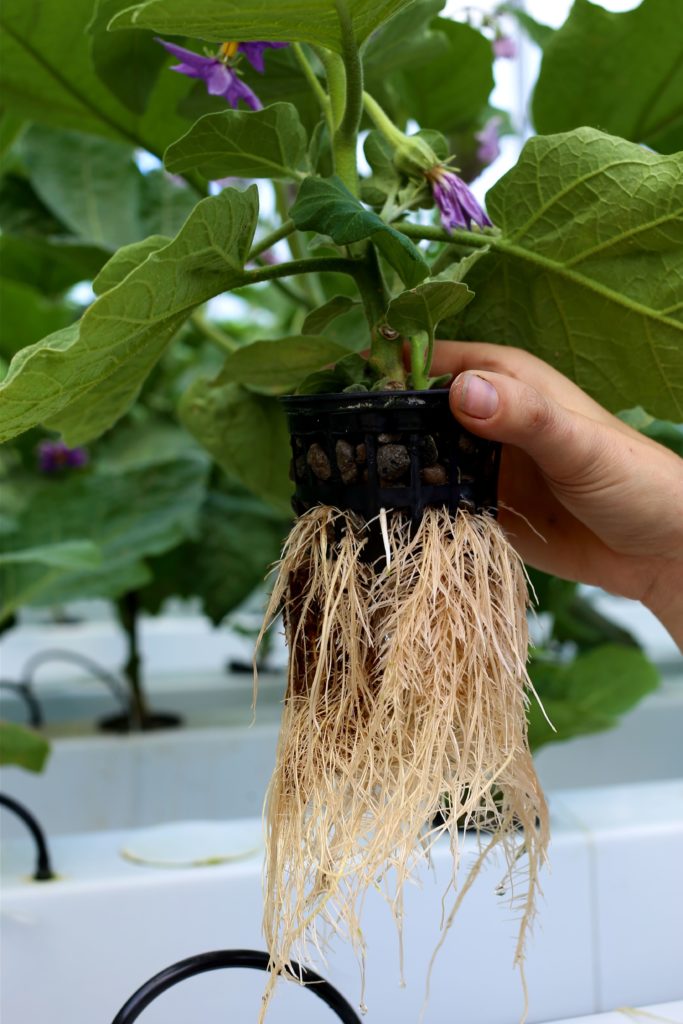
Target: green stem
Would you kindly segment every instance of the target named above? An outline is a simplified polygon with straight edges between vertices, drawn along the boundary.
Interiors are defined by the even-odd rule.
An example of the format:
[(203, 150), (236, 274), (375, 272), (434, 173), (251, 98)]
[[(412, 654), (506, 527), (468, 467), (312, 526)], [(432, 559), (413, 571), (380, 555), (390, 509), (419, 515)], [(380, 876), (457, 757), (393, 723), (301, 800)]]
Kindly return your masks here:
[(287, 237), (297, 230), (294, 222), (290, 219), (286, 219), (279, 227), (261, 238), (253, 247), (249, 254), (246, 263), (251, 262), (262, 253), (268, 250), (279, 241)]
[(461, 229), (455, 229), (449, 232), (444, 229), (429, 225), (420, 225), (404, 222), (393, 225), (397, 230), (409, 237), (452, 244), (461, 244), (471, 248), (485, 247), (490, 245), (497, 246), (497, 238), (492, 235), (485, 235)]
[(318, 47), (316, 52), (325, 70), (328, 87), (331, 117), (330, 124), (330, 133), (332, 137), (339, 127), (343, 119), (346, 103), (346, 72), (343, 60), (337, 53)]
[(370, 362), (379, 377), (401, 382), (405, 381), (405, 370), (402, 357), (403, 340), (400, 335), (387, 329), (384, 320), (388, 303), (388, 298), (376, 252), (373, 246), (369, 244), (364, 258), (359, 264), (355, 279), (363, 304), (371, 335), (371, 347)]
[(138, 728), (142, 728), (144, 723), (149, 716), (149, 711), (142, 683), (141, 672), (141, 660), (138, 637), (139, 595), (138, 591), (129, 591), (117, 600), (117, 608), (120, 622), (126, 635), (127, 649), (127, 659), (122, 671), (130, 686), (132, 710), (136, 720), (135, 724)]
[(364, 91), (362, 95), (363, 107), (375, 126), (387, 139), (394, 147), (399, 146), (405, 142), (405, 135), (391, 120), (380, 105), (368, 92)]
[(345, 273), (355, 277), (358, 273), (359, 261), (343, 257), (321, 257), (296, 260), (285, 263), (267, 266), (245, 273), (245, 285), (292, 276), (314, 272), (328, 272)]
[(330, 132), (334, 131), (334, 126), (330, 98), (325, 92), (310, 63), (300, 43), (292, 43), (291, 46), (297, 60), (312, 90), (318, 101), (330, 128)]
[(334, 0), (342, 35), (342, 56), (346, 77), (346, 90), (344, 114), (333, 140), (336, 172), (346, 186), (354, 195), (358, 195), (358, 178), (356, 158), (357, 137), (363, 110), (363, 70), (356, 42), (352, 21), (347, 4), (347, 0)]
[(415, 390), (426, 390), (428, 386), (429, 365), (431, 361), (431, 346), (426, 332), (421, 332), (409, 338), (411, 367), (412, 385)]
[(199, 311), (196, 311), (191, 315), (190, 320), (195, 327), (209, 340), (215, 344), (222, 350), (231, 355), (239, 347), (238, 344), (215, 325), (208, 321), (204, 314)]

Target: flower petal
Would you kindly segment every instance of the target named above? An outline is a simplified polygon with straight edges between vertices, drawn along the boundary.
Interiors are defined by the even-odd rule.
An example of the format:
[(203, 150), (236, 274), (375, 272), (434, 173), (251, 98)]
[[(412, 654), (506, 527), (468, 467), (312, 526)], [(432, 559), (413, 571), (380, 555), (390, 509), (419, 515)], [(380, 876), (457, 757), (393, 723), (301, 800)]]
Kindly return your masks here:
[[(154, 37), (156, 42), (163, 46), (166, 50), (180, 60), (182, 66), (188, 66), (198, 71), (216, 62), (215, 58), (203, 56), (185, 48), (166, 41), (159, 37)], [(190, 74), (186, 71), (182, 71), (183, 74)], [(180, 70), (177, 66), (174, 70)], [(193, 77), (201, 77), (197, 75)]]
[(264, 58), (264, 51), (268, 48), (282, 48), (290, 45), (285, 42), (255, 41), (253, 42), (243, 42), (239, 44), (239, 51), (244, 54), (249, 63), (260, 73), (264, 73), (265, 69)]

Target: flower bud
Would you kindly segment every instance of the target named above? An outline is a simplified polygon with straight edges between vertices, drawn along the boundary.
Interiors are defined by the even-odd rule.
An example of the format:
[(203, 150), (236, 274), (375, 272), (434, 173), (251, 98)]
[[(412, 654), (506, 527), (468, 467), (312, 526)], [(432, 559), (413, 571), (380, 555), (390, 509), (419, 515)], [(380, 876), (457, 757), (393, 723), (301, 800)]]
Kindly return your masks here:
[(400, 140), (395, 140), (394, 164), (399, 171), (412, 178), (422, 178), (426, 173), (439, 164), (439, 160), (430, 145), (419, 135), (406, 136), (402, 135)]

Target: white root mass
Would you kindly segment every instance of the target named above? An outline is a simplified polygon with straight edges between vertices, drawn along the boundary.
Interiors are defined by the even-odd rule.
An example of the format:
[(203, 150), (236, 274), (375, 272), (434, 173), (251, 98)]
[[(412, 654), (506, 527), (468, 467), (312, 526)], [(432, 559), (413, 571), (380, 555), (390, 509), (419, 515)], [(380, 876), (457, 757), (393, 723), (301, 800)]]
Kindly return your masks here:
[[(313, 949), (322, 954), (331, 935), (340, 934), (354, 946), (364, 976), (365, 956), (361, 917), (365, 892), (378, 887), (385, 896), (401, 933), (403, 886), (440, 837), (446, 834), (452, 855), (454, 906), (444, 912), (442, 939), (490, 848), (502, 847), (521, 916), (515, 961), (523, 969), (524, 941), (532, 919), (548, 837), (548, 814), (527, 743), (526, 711), (531, 685), (527, 675), (526, 581), (522, 564), (493, 517), (428, 508), (416, 533), (401, 514), (389, 515), (387, 529), (391, 556), (370, 564), (361, 557), (369, 531), (357, 515), (319, 506), (297, 519), (284, 548), (264, 627), (282, 610), (291, 658), (276, 765), (267, 796), (264, 930), (273, 969), (264, 1009), (278, 973), (291, 973), (291, 959), (309, 963)], [(462, 828), (480, 835), (481, 856), (463, 879), (458, 878)]]

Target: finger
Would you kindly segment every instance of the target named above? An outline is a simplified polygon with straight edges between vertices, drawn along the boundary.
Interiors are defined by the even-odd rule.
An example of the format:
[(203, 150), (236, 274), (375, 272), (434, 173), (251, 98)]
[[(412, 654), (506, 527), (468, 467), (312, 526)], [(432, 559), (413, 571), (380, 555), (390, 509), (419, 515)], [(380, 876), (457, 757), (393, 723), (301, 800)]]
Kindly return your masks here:
[(594, 479), (602, 482), (610, 467), (603, 436), (605, 432), (595, 421), (568, 409), (531, 385), (500, 373), (469, 370), (456, 376), (450, 392), (451, 411), (462, 424), (480, 436), (514, 445), (529, 455), (549, 481), (573, 486), (587, 485)]
[(450, 373), (454, 376), (469, 369), (489, 370), (517, 378), (526, 382), (566, 407), (603, 421), (612, 418), (608, 412), (560, 372), (530, 353), (516, 347), (477, 342), (436, 341), (431, 369), (433, 376)]
[[(431, 371), (433, 375), (451, 373), (454, 377), (462, 372), (474, 369), (489, 370), (513, 377), (528, 384), (567, 409), (609, 426), (620, 433), (633, 438), (643, 439), (643, 435), (611, 414), (560, 372), (530, 353), (518, 348), (481, 342), (436, 341)], [(654, 440), (644, 439), (649, 445), (658, 445)]]

